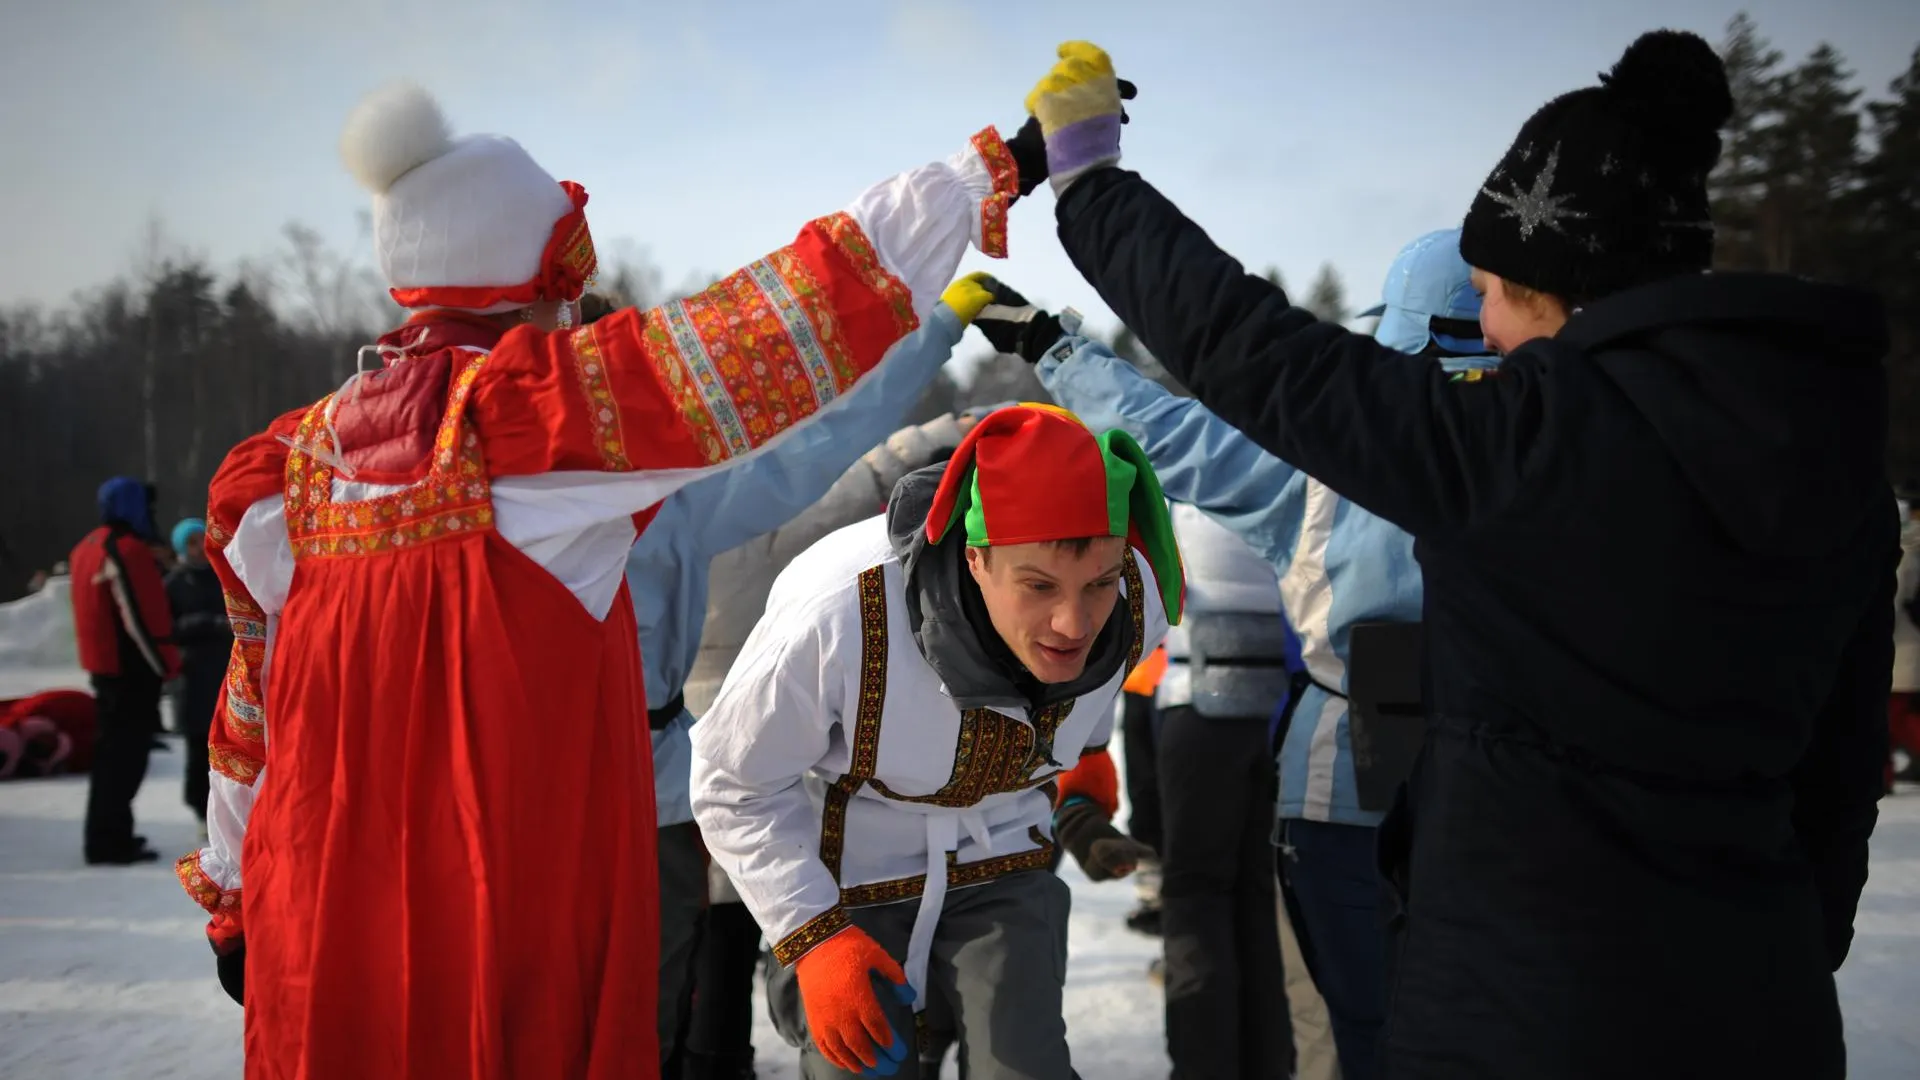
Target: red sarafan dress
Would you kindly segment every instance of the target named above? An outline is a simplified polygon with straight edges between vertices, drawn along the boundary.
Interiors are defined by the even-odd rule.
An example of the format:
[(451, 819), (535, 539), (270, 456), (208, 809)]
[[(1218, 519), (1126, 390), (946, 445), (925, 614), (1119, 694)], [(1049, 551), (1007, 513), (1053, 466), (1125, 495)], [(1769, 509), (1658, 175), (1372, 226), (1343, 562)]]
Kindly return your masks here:
[[(486, 357), (463, 361), (424, 479), (367, 502), (334, 501), (331, 467), (297, 450), (287, 458), (287, 530), (300, 576), (277, 630), (304, 647), (279, 652), (267, 696), (275, 734), (268, 760), (297, 759), (260, 793), (244, 845), (250, 900), (248, 1059), (305, 1059), (320, 1074), (347, 1073), (380, 1056), (401, 1067), (397, 1075), (618, 1076), (657, 1053), (652, 1026), (624, 1021), (652, 1014), (657, 978), (657, 900), (650, 748), (632, 609), (621, 586), (605, 620), (597, 619), (553, 576), (493, 528), (487, 461), (466, 404)], [(318, 407), (301, 423), (296, 442), (325, 445)], [(398, 880), (369, 888), (366, 876), (380, 866), (401, 868)], [(356, 852), (353, 859), (326, 859), (328, 849)], [(345, 1027), (353, 1041), (327, 1037)]]
[(953, 159), (878, 184), (847, 211), (810, 222), (795, 242), (684, 301), (617, 313), (579, 330), (546, 335), (443, 312), (422, 314), (382, 341), (397, 360), (310, 407), (287, 414), (232, 452), (211, 485), (207, 550), (226, 590), (237, 640), (210, 739), (209, 847), (179, 861), (180, 880), (210, 914), (215, 951), (245, 955), (246, 1075), (253, 1080), (431, 1078), (651, 1078), (657, 1076), (658, 903), (650, 742), (637, 632), (622, 572), (627, 551), (661, 498), (808, 423), (918, 325), (969, 245), (994, 236), (1014, 182), (991, 128)]

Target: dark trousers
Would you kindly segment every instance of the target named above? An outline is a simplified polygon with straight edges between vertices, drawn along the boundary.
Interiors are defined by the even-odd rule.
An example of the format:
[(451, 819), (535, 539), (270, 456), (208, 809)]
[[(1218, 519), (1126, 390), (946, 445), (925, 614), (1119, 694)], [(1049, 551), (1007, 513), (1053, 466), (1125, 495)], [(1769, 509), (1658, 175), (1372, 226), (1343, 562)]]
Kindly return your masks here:
[(145, 777), (154, 734), (158, 727), (162, 681), (150, 674), (91, 677), (97, 705), (97, 723), (84, 832), (84, 848), (88, 858), (112, 858), (135, 849), (132, 803)]
[[(1076, 1080), (1069, 1059), (1063, 1004), (1071, 891), (1054, 875), (1028, 870), (948, 892), (939, 916), (927, 972), (927, 994), (949, 1006), (962, 1074), (980, 1080)], [(802, 1049), (800, 1074), (806, 1080), (853, 1080), (857, 1076), (828, 1063), (809, 1037), (796, 969), (775, 965), (767, 979), (769, 1009), (777, 1031)], [(898, 961), (904, 962), (918, 901), (851, 907), (847, 916)], [(876, 998), (894, 1031), (911, 1040), (917, 1027), (910, 1007), (887, 994)], [(896, 1080), (933, 1080), (932, 1069), (922, 1070), (918, 1056), (910, 1054), (893, 1075)]]
[(183, 799), (201, 821), (205, 822), (209, 790), (208, 742), (212, 720), (226, 671), (224, 659), (204, 661), (190, 655), (184, 669), (177, 704), (178, 710), (177, 721), (185, 748)]
[(1184, 706), (1164, 710), (1159, 736), (1158, 763), (1163, 833), (1161, 894), (1165, 979), (1165, 1027), (1173, 1080), (1282, 1080), (1292, 1071), (1293, 1047), (1277, 926), (1270, 838), (1277, 776), (1269, 748), (1266, 718), (1210, 719)]
[(1282, 821), (1278, 867), (1285, 884), (1286, 907), (1309, 971), (1326, 1004), (1344, 1080), (1372, 1080), (1380, 1074), (1379, 1045), (1386, 1012), (1387, 933), (1379, 907), (1381, 884), (1375, 854), (1376, 830), (1370, 827), (1290, 819)]
[(683, 1036), (688, 1023), (695, 959), (707, 909), (707, 859), (696, 824), (690, 822), (661, 827), (657, 834), (657, 851), (661, 931), (658, 1024), (663, 1077), (678, 1076)]
[(761, 955), (761, 930), (744, 903), (715, 903), (708, 908), (706, 928), (696, 949), (693, 1002), (685, 1043), (689, 1057), (704, 1064), (751, 1061), (753, 1056), (752, 1031), (754, 978)]
[(1133, 839), (1159, 850), (1163, 835), (1156, 752), (1154, 707), (1152, 696), (1123, 693), (1122, 735), (1124, 755), (1124, 781), (1130, 806), (1127, 830)]

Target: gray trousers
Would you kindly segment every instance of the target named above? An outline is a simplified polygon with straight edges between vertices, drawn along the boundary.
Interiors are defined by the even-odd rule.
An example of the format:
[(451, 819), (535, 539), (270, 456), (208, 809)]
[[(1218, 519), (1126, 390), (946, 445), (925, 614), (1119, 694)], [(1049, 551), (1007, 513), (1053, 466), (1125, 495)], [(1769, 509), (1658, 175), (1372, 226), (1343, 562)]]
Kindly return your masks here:
[[(948, 892), (934, 936), (928, 969), (929, 998), (939, 997), (950, 1006), (958, 1038), (958, 1052), (968, 1080), (1074, 1080), (1066, 1039), (1063, 1003), (1071, 897), (1069, 887), (1051, 872), (1027, 871)], [(794, 968), (770, 963), (766, 989), (776, 1030), (791, 1044), (802, 1048), (801, 1074), (807, 1080), (853, 1080), (859, 1075), (841, 1070), (821, 1056), (807, 1037), (805, 1012)], [(849, 910), (850, 920), (904, 966), (918, 899)], [(876, 995), (901, 1036), (912, 1039), (915, 1027), (911, 1009), (884, 995)], [(916, 1054), (909, 1054), (895, 1075), (896, 1080), (935, 1080), (922, 1072)]]
[(663, 1065), (675, 1056), (689, 1010), (694, 962), (707, 906), (708, 882), (706, 859), (700, 843), (698, 828), (693, 822), (661, 827), (657, 833), (657, 848), (661, 930), (658, 1017), (660, 1054)]

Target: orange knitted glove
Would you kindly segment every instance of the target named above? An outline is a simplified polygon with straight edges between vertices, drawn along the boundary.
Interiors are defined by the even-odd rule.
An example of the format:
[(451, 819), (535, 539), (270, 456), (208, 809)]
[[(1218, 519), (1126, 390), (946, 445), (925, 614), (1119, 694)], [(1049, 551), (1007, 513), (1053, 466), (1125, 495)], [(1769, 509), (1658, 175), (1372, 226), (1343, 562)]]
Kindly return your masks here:
[(1076, 797), (1086, 799), (1100, 808), (1110, 820), (1119, 810), (1119, 781), (1114, 763), (1105, 746), (1096, 749), (1085, 751), (1075, 767), (1059, 776), (1057, 796), (1055, 802), (1056, 809), (1064, 807), (1069, 799)]
[(811, 1039), (820, 1053), (838, 1068), (866, 1076), (892, 1076), (908, 1053), (910, 1044), (890, 1023), (874, 991), (873, 976), (876, 972), (894, 985), (889, 987), (900, 1000), (911, 1005), (914, 994), (900, 965), (863, 930), (849, 925), (803, 955), (795, 966)]

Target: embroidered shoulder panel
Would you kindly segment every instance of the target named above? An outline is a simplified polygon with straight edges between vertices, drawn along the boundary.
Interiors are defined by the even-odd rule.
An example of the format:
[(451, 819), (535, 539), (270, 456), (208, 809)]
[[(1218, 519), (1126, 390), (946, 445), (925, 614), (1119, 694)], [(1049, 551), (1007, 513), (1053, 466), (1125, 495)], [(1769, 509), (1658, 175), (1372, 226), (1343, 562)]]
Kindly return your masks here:
[(427, 476), (417, 484), (368, 500), (338, 503), (332, 500), (333, 467), (326, 461), (335, 451), (324, 419), (331, 397), (315, 405), (301, 423), (287, 462), (286, 512), (288, 533), (296, 559), (370, 556), (484, 531), (494, 526), (490, 488), (479, 438), (466, 421), (466, 404), (487, 356), (476, 353), (456, 377), (445, 415), (435, 439), (433, 462)]

